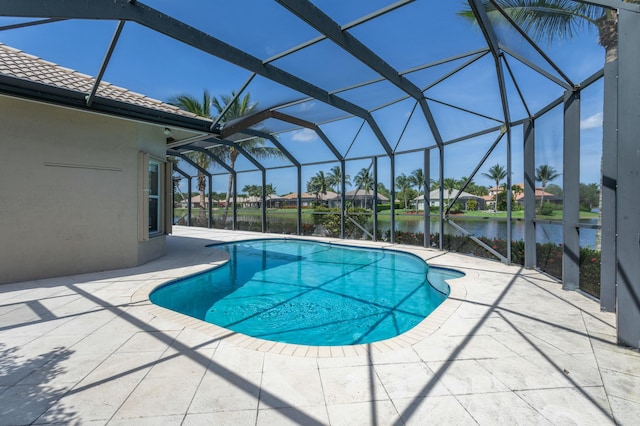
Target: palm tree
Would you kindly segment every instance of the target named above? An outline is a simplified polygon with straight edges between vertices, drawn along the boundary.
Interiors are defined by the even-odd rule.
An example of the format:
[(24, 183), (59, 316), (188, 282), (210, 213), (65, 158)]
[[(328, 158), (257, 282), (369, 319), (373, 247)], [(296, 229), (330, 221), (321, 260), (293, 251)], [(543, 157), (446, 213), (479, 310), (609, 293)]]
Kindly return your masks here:
[(356, 192), (354, 196), (356, 195), (360, 189), (364, 189), (365, 193), (365, 197), (363, 199), (362, 206), (364, 209), (366, 196), (368, 195), (373, 186), (374, 182), (373, 178), (370, 174), (368, 168), (362, 168), (359, 172), (354, 179), (354, 182), (357, 187)]
[(524, 192), (524, 188), (519, 185), (513, 185), (512, 188), (512, 192), (515, 198), (517, 195), (525, 193)]
[[(257, 103), (251, 103), (249, 92), (241, 98), (234, 100), (236, 94), (232, 91), (230, 95), (222, 95), (218, 98), (210, 96), (205, 88), (202, 102), (192, 96), (186, 95), (179, 96), (170, 101), (176, 106), (204, 117), (212, 118), (211, 107), (215, 109), (218, 115), (222, 114), (225, 107), (233, 101), (229, 109), (223, 117), (223, 121), (239, 118), (257, 111)], [(275, 158), (283, 158), (281, 151), (276, 148), (265, 146), (265, 141), (260, 138), (253, 138), (236, 143), (256, 159)], [(229, 167), (233, 170), (240, 151), (233, 146), (221, 145), (211, 150), (213, 154), (229, 164)], [(224, 214), (221, 222), (226, 224), (231, 194), (233, 187), (233, 174), (229, 172)], [(205, 153), (194, 153), (196, 159), (203, 162), (198, 164), (205, 169), (209, 167), (211, 160)], [(204, 201), (204, 187), (206, 180), (204, 175), (198, 177), (198, 187), (201, 192), (201, 205)]]
[(407, 208), (407, 198), (409, 190), (412, 185), (409, 177), (408, 177), (403, 173), (396, 177), (395, 184), (396, 186), (403, 195), (404, 205), (405, 211)]
[(556, 171), (554, 167), (547, 165), (541, 165), (536, 169), (535, 180), (541, 182), (542, 191), (540, 203), (540, 207), (542, 207), (544, 198), (544, 194), (547, 183), (557, 178), (560, 174)]
[(378, 182), (377, 185), (377, 193), (386, 197), (390, 199), (391, 197), (390, 192), (385, 186), (382, 182)]
[(251, 184), (253, 185), (246, 185), (242, 188), (242, 192), (245, 193), (249, 196), (259, 196), (257, 195), (261, 193), (261, 187)]
[(272, 184), (267, 184), (265, 188), (265, 194), (266, 196), (269, 200), (269, 208), (271, 208), (272, 207), (271, 202), (271, 196), (277, 194), (276, 189)]
[(491, 180), (495, 181), (496, 185), (495, 205), (495, 209), (497, 212), (497, 202), (499, 185), (501, 180), (507, 177), (507, 173), (504, 167), (498, 164), (496, 164), (489, 169), (487, 173), (482, 173), (482, 175)]
[[(410, 182), (412, 186), (417, 186), (418, 190), (418, 198), (421, 194), (421, 190), (424, 183), (424, 177), (423, 170), (420, 168), (412, 171), (410, 176), (409, 177)], [(418, 210), (418, 202), (416, 202), (415, 209)]]
[(453, 190), (459, 188), (459, 181), (453, 178), (446, 178), (445, 180), (444, 178), (443, 186), (447, 191), (448, 197), (447, 195), (447, 200), (451, 200)]
[[(189, 95), (180, 95), (168, 101), (184, 110), (188, 111), (203, 117), (211, 118), (211, 112), (212, 98), (207, 90), (205, 89), (201, 100)], [(207, 183), (206, 175), (199, 170), (197, 177), (197, 187), (200, 194), (200, 201), (201, 215), (204, 215), (204, 210), (206, 205), (205, 196), (205, 191)], [(212, 160), (206, 153), (200, 152), (191, 152), (188, 155), (198, 166), (205, 170), (209, 168)]]
[[(332, 167), (327, 177), (328, 182), (329, 186), (333, 188), (338, 195), (341, 191), (342, 171), (340, 166), (337, 165)], [(351, 184), (349, 175), (345, 175), (345, 185), (349, 185)]]
[[(234, 99), (236, 95), (232, 90), (231, 95), (220, 95), (220, 98), (213, 98), (212, 103), (218, 114), (222, 114), (223, 110), (227, 105), (232, 104), (224, 116), (222, 122), (242, 117), (257, 111), (257, 103), (252, 103), (250, 99), (250, 93), (245, 94), (242, 98)], [(252, 156), (257, 159), (276, 158), (285, 158), (280, 150), (274, 147), (266, 147), (264, 139), (260, 138), (252, 138), (236, 143), (240, 146)], [(224, 161), (228, 161), (229, 167), (233, 170), (240, 151), (232, 146), (222, 145), (216, 148), (216, 154)], [(233, 188), (233, 176), (230, 172), (228, 180), (225, 207), (222, 221), (226, 224), (228, 214), (230, 195)]]
[(323, 171), (319, 171), (316, 175), (311, 178), (307, 183), (307, 191), (316, 195), (316, 200), (319, 201), (319, 196), (321, 193), (325, 195), (327, 194), (327, 189), (329, 186), (328, 180)]

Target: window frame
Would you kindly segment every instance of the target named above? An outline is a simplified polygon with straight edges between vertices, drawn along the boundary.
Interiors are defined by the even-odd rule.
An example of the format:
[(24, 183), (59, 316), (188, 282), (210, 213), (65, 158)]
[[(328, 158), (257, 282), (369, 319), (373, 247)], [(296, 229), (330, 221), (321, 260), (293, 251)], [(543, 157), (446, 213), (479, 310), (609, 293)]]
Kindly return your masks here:
[[(163, 196), (164, 192), (162, 175), (163, 175), (164, 162), (158, 160), (154, 158), (149, 158), (147, 167), (148, 179), (148, 201), (148, 222), (147, 224), (149, 237), (163, 234), (163, 200)], [(152, 217), (153, 210), (152, 205), (152, 201), (156, 201), (155, 216), (156, 229), (152, 229)], [(153, 175), (151, 170), (154, 165), (156, 169), (156, 179), (152, 179)], [(152, 191), (154, 183), (156, 187), (156, 194)]]

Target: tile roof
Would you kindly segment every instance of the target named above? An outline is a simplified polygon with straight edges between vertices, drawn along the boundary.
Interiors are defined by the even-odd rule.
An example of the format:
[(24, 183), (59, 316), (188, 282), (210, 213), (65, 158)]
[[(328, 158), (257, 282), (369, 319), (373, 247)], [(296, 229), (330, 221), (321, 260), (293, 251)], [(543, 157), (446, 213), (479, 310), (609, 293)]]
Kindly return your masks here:
[[(94, 82), (94, 78), (26, 53), (0, 42), (0, 75), (4, 75), (87, 94), (91, 93)], [(137, 106), (161, 111), (191, 118), (202, 118), (192, 113), (182, 110), (175, 106), (163, 102), (102, 81), (97, 91), (96, 96)]]

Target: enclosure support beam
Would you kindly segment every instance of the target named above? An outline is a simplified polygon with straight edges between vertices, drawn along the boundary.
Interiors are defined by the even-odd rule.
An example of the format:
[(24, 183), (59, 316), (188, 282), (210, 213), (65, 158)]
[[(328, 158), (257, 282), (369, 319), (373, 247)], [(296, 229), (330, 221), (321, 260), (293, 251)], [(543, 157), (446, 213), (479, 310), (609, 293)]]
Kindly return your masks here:
[(111, 42), (103, 60), (100, 70), (98, 74), (95, 79), (92, 89), (86, 100), (86, 106), (91, 107), (96, 94), (103, 77), (115, 48), (125, 24), (125, 21), (119, 21)]
[(424, 152), (423, 167), (423, 186), (424, 190), (423, 199), (423, 218), (424, 232), (423, 247), (429, 247), (430, 245), (430, 174), (430, 150), (425, 148)]
[(266, 199), (266, 170), (262, 168), (261, 173), (262, 186), (261, 191), (261, 203), (262, 231), (263, 233), (267, 232), (267, 223), (266, 204), (267, 200)]
[(533, 119), (527, 119), (523, 125), (523, 133), (524, 147), (523, 152), (524, 182), (524, 215), (525, 223), (524, 240), (525, 244), (524, 253), (524, 266), (528, 269), (533, 269), (537, 266), (536, 251), (536, 242), (535, 207), (536, 202), (535, 197), (535, 123)]
[[(233, 201), (232, 216), (232, 230), (236, 231), (238, 230), (237, 213), (237, 196), (238, 192), (237, 185), (237, 174), (235, 174), (233, 180), (233, 186), (232, 197)], [(226, 229), (226, 221), (223, 228)]]
[(617, 337), (619, 342), (640, 349), (640, 201), (638, 196), (640, 185), (640, 108), (640, 82), (637, 72), (640, 67), (640, 51), (637, 47), (637, 43), (640, 38), (640, 13), (619, 9), (618, 91), (617, 106), (618, 115), (617, 180), (616, 212), (618, 233), (616, 242), (617, 252)]
[(563, 173), (563, 265), (562, 272), (563, 290), (575, 290), (579, 288), (579, 268), (580, 246), (578, 221), (579, 223), (579, 216), (580, 134), (580, 91), (566, 91), (564, 95), (564, 128), (563, 161), (564, 166)]
[(187, 211), (188, 215), (187, 226), (192, 226), (192, 218), (191, 220), (192, 210), (191, 200), (192, 196), (192, 177), (188, 176), (188, 207)]
[(213, 184), (213, 176), (210, 174), (208, 177), (208, 191), (209, 193), (207, 198), (208, 200), (207, 207), (208, 215), (207, 224), (209, 229), (211, 229), (213, 224), (213, 220), (212, 215), (213, 215), (212, 204), (212, 197), (211, 197), (213, 190), (212, 192)]
[(438, 147), (439, 155), (439, 249), (444, 251), (444, 220), (445, 222), (444, 213), (444, 172), (444, 147)]
[[(188, 213), (187, 222), (187, 226), (191, 226), (191, 199), (192, 195), (191, 190), (192, 178), (187, 173), (182, 170), (175, 164), (173, 164), (173, 170), (177, 172), (181, 175), (187, 179), (188, 185), (188, 190), (187, 215)], [(173, 196), (175, 201), (175, 184), (173, 190), (174, 195)]]
[(395, 155), (391, 154), (389, 157), (390, 163), (390, 209), (390, 241), (392, 244), (395, 243), (395, 187)]
[(347, 210), (346, 203), (346, 197), (345, 193), (346, 189), (346, 164), (344, 159), (341, 159), (340, 162), (341, 178), (340, 185), (340, 208), (341, 212), (340, 231), (340, 238), (342, 239), (346, 238), (345, 235), (345, 219)]
[(373, 161), (373, 174), (374, 178), (373, 193), (373, 204), (374, 202), (373, 211), (373, 241), (377, 241), (378, 217), (377, 205), (378, 195), (378, 158), (374, 156)]
[(596, 241), (596, 250), (605, 246), (606, 250), (601, 250), (600, 305), (603, 311), (616, 312), (616, 234), (617, 234), (615, 213), (616, 203), (617, 169), (617, 141), (618, 135), (617, 122), (618, 60), (605, 64), (604, 73), (603, 137), (601, 191), (601, 203), (600, 207), (601, 221), (601, 228), (598, 232), (601, 241)]
[(505, 129), (507, 136), (507, 194), (507, 243), (506, 264), (511, 263), (512, 254), (512, 187), (511, 176), (512, 172), (511, 151), (511, 121), (505, 80), (500, 58), (503, 54), (500, 49), (496, 35), (483, 3), (479, 0), (468, 0), (485, 38), (491, 50), (494, 60), (500, 93), (501, 101), (503, 112)]
[(296, 199), (297, 203), (297, 234), (300, 235), (302, 234), (302, 205), (301, 207), (302, 197), (301, 195), (302, 191), (302, 173), (301, 166), (299, 163), (296, 165), (297, 169), (297, 195)]

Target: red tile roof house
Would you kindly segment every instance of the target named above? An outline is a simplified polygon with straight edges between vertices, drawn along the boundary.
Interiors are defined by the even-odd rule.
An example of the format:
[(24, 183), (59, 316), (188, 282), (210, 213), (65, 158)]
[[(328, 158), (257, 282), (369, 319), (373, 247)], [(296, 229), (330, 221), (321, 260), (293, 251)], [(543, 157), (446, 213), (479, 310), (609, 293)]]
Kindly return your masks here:
[[(171, 231), (170, 170), (166, 157), (165, 125), (156, 117), (179, 120), (204, 120), (173, 106), (103, 82), (97, 88), (94, 109), (83, 105), (94, 84), (93, 78), (0, 44), (0, 100), (3, 160), (0, 170), (0, 232), (2, 243), (0, 250), (0, 283), (14, 282), (136, 266), (163, 255), (165, 251), (165, 236)], [(196, 132), (172, 127), (173, 137), (194, 137)], [(28, 94), (35, 91), (49, 95), (52, 103), (37, 101)], [(77, 100), (78, 105), (61, 106), (56, 97)], [(125, 118), (119, 111), (135, 111), (141, 119)]]
[[(546, 202), (556, 203), (561, 202), (562, 198), (550, 193), (543, 191), (542, 187), (535, 187), (535, 199), (538, 203), (542, 198)], [(494, 209), (496, 192), (502, 190), (502, 187), (493, 187), (488, 189), (489, 193), (490, 194), (482, 197), (486, 202), (486, 208)], [(519, 205), (523, 205), (525, 196), (524, 193), (524, 183), (519, 183), (517, 184), (512, 184), (512, 187), (518, 187), (522, 189), (522, 192), (514, 193), (514, 199)]]

